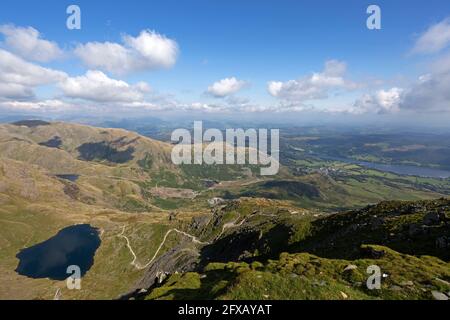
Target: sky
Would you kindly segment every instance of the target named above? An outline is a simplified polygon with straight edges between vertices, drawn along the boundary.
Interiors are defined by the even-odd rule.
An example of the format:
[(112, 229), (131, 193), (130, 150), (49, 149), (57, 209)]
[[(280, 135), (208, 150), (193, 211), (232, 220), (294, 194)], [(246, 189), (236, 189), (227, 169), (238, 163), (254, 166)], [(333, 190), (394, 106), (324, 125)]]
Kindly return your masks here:
[[(331, 1), (270, 0), (108, 1), (82, 1), (44, 0), (40, 1), (2, 0), (0, 4), (0, 114), (71, 115), (125, 117), (132, 115), (159, 115), (219, 118), (223, 117), (281, 119), (294, 122), (310, 118), (342, 121), (372, 121), (389, 119), (442, 121), (450, 119), (450, 4), (448, 0), (410, 1), (403, 0), (377, 1), (353, 0)], [(67, 26), (67, 7), (77, 4), (81, 13), (81, 29), (70, 30)], [(377, 5), (380, 10), (381, 29), (369, 29), (366, 23), (371, 14), (366, 12), (370, 5)]]

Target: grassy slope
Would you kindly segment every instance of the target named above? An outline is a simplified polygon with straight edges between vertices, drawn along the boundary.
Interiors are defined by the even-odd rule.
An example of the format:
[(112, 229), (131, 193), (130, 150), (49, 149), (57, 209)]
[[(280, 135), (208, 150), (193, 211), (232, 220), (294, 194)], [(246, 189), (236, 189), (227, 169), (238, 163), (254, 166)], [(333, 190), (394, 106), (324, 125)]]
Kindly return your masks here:
[[(211, 263), (199, 273), (174, 274), (162, 286), (153, 290), (145, 299), (249, 299), (253, 300), (276, 299), (305, 299), (309, 300), (326, 299), (432, 299), (431, 291), (436, 290), (446, 292), (450, 290), (450, 286), (439, 280), (450, 280), (450, 264), (433, 257), (416, 257), (400, 254), (385, 247), (371, 246), (373, 249), (386, 251), (386, 255), (380, 259), (360, 259), (351, 261), (320, 258), (307, 253), (291, 254), (284, 253), (276, 260), (270, 260), (266, 263)], [(371, 265), (378, 265), (385, 274), (389, 275), (382, 283), (382, 290), (370, 290), (364, 285), (368, 275), (365, 270)], [(356, 265), (357, 269), (349, 271), (343, 271), (350, 264)]]
[[(424, 235), (409, 235), (410, 224), (422, 226), (425, 215), (434, 212), (446, 212), (450, 204), (450, 200), (442, 200), (411, 202), (387, 202), (356, 211), (312, 219), (309, 215), (295, 218), (278, 210), (276, 222), (272, 223), (265, 221), (261, 224), (254, 221), (252, 211), (263, 212), (272, 206), (265, 200), (259, 203), (247, 199), (234, 208), (230, 206), (222, 216), (241, 214), (251, 218), (239, 228), (228, 232), (211, 247), (210, 262), (196, 272), (172, 275), (161, 287), (154, 288), (146, 298), (153, 299), (345, 299), (432, 299), (431, 291), (435, 290), (447, 293), (450, 289), (450, 266), (447, 248), (437, 249), (435, 239), (450, 235), (449, 226), (444, 222), (431, 226), (426, 226)], [(387, 276), (381, 290), (368, 290), (364, 284), (368, 276), (366, 270), (369, 265), (378, 265)], [(253, 228), (260, 233), (260, 237), (249, 241), (240, 241), (240, 237)], [(282, 238), (277, 238), (277, 233), (271, 233), (272, 229), (282, 225), (286, 228)], [(243, 257), (238, 254), (230, 259), (229, 253), (239, 248), (238, 253), (248, 250), (253, 254)], [(369, 248), (384, 253), (375, 259)], [(350, 264), (358, 266), (357, 270), (343, 271)], [(222, 260), (218, 253), (227, 256), (222, 263), (213, 262)], [(270, 235), (264, 243), (265, 235)], [(396, 251), (385, 246), (395, 247)], [(265, 247), (271, 250), (264, 252)]]

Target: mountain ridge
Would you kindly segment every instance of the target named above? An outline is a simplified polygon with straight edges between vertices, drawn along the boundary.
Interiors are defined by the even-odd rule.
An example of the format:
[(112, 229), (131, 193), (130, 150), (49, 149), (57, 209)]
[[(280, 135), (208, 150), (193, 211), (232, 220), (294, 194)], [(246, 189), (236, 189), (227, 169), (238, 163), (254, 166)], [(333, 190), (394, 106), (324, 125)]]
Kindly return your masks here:
[[(348, 175), (336, 176), (340, 172), (323, 170), (302, 175), (292, 173), (292, 167), (284, 166), (275, 177), (259, 177), (254, 168), (242, 166), (174, 166), (170, 159), (171, 145), (120, 129), (95, 128), (78, 124), (26, 121), (21, 123), (0, 125), (0, 228), (5, 231), (0, 236), (0, 271), (5, 285), (0, 290), (0, 297), (11, 295), (7, 287), (15, 287), (12, 296), (30, 299), (51, 299), (57, 290), (64, 299), (164, 298), (237, 298), (250, 299), (261, 297), (294, 299), (342, 297), (341, 291), (351, 298), (408, 298), (429, 299), (432, 289), (445, 293), (446, 287), (434, 278), (449, 282), (447, 244), (449, 200), (443, 199), (441, 194), (395, 177), (401, 184), (386, 187), (352, 166)], [(27, 278), (15, 274), (17, 252), (31, 245), (42, 242), (66, 227), (80, 223), (89, 224), (99, 230), (102, 242), (95, 255), (94, 264), (83, 278), (83, 291), (67, 291), (64, 282)], [(399, 285), (401, 281), (388, 282), (380, 295), (368, 293), (362, 286), (352, 287), (366, 274), (362, 270), (368, 260), (381, 260), (394, 275), (400, 272), (390, 264), (398, 260), (413, 275), (415, 266), (422, 270), (416, 274), (421, 280), (416, 289), (394, 294), (389, 287)], [(392, 199), (389, 189), (403, 187), (395, 194), (407, 199), (437, 199), (411, 202), (389, 201), (361, 207), (365, 199)], [(343, 264), (361, 265), (353, 283), (340, 270)], [(368, 197), (368, 192), (353, 194), (361, 182), (368, 183), (376, 197)], [(364, 247), (389, 253), (376, 259), (360, 248)], [(432, 269), (427, 276), (423, 255), (432, 255)], [(283, 282), (286, 277), (300, 278), (300, 282), (291, 286)], [(299, 265), (296, 277), (287, 266), (293, 261)], [(287, 286), (285, 296), (275, 288), (277, 283)], [(273, 293), (267, 294), (259, 279), (263, 279)], [(423, 220), (427, 217), (438, 224), (426, 225)], [(332, 286), (327, 289), (320, 285), (323, 280)], [(309, 288), (305, 293), (298, 291), (300, 285)], [(320, 278), (320, 267), (326, 275), (327, 279)], [(252, 290), (252, 283), (259, 283), (260, 287)]]

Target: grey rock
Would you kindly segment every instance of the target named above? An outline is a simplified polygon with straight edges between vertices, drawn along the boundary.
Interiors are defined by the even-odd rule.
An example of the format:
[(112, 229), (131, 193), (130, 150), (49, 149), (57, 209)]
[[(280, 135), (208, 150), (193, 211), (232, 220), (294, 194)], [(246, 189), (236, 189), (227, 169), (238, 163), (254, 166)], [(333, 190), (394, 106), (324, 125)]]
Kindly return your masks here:
[(442, 284), (443, 284), (450, 287), (450, 283), (449, 282), (439, 278), (435, 278), (436, 281), (441, 283)]
[(160, 271), (156, 273), (156, 280), (158, 284), (159, 284), (163, 283), (166, 278), (167, 278), (169, 274), (165, 272), (161, 271)]
[(435, 300), (449, 300), (449, 297), (443, 293), (442, 293), (438, 291), (431, 291), (432, 295)]
[[(198, 254), (192, 250), (183, 250), (187, 247), (185, 243), (181, 243), (168, 251), (156, 259), (151, 266), (149, 266), (140, 280), (133, 286), (131, 290), (120, 296), (119, 299), (126, 300), (139, 296), (139, 290), (144, 289), (150, 291), (153, 286), (157, 285), (160, 279), (165, 278), (169, 275), (178, 272), (183, 273), (193, 271), (197, 265), (198, 261)], [(164, 269), (164, 273), (160, 271)]]
[(193, 218), (192, 219), (190, 226), (190, 228), (195, 230), (199, 230), (205, 227), (209, 222), (211, 218), (212, 217), (208, 216), (204, 215), (205, 216), (197, 216)]
[(213, 198), (212, 198), (208, 200), (208, 204), (212, 207), (219, 205), (224, 203), (225, 201), (224, 199), (217, 197)]
[(344, 271), (349, 271), (354, 270), (358, 268), (356, 265), (350, 264), (346, 266), (343, 271), (346, 272)]
[(392, 285), (390, 288), (390, 290), (395, 291), (399, 291), (403, 290), (403, 288), (399, 286), (395, 285)]
[(411, 280), (407, 281), (404, 281), (399, 285), (404, 286), (414, 286), (414, 285), (413, 281), (409, 281)]

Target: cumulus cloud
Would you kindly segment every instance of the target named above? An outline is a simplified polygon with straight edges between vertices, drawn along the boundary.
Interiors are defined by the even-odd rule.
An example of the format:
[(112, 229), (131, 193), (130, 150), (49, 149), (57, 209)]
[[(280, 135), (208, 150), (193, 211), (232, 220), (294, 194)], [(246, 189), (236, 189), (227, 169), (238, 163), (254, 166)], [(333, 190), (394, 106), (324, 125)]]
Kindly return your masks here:
[(18, 57), (7, 51), (0, 49), (0, 81), (5, 82), (21, 84), (31, 86), (35, 86), (48, 84), (56, 82), (67, 77), (66, 73), (46, 68), (40, 66), (26, 61)]
[(221, 80), (214, 83), (210, 86), (208, 87), (207, 92), (215, 97), (220, 98), (222, 98), (233, 94), (239, 91), (248, 84), (245, 81), (239, 80), (234, 77), (230, 77), (232, 78), (226, 78)]
[(434, 74), (430, 74), (423, 76), (410, 88), (406, 92), (400, 106), (401, 108), (421, 112), (430, 112), (443, 111), (450, 112), (450, 71)]
[(33, 94), (33, 88), (38, 86), (45, 85), (61, 81), (67, 77), (65, 73), (47, 68), (28, 62), (17, 56), (0, 48), (0, 98), (7, 98), (15, 99), (20, 98), (30, 98)]
[(85, 75), (77, 77), (69, 77), (59, 84), (59, 86), (67, 97), (76, 98), (100, 102), (133, 102), (140, 101), (144, 98), (144, 94), (150, 91), (148, 83), (140, 82), (134, 85), (131, 85), (124, 81), (114, 79), (110, 78), (101, 71), (88, 71)]
[(273, 96), (282, 99), (290, 101), (303, 101), (320, 99), (324, 99), (328, 97), (330, 90), (345, 89), (349, 90), (358, 87), (354, 83), (344, 78), (346, 71), (346, 64), (343, 62), (335, 60), (330, 60), (325, 62), (325, 66), (323, 72), (317, 73), (295, 80), (290, 80), (285, 82), (273, 81), (269, 82), (267, 88), (268, 92)]
[(418, 38), (412, 51), (414, 53), (425, 54), (434, 53), (438, 52), (447, 47), (450, 43), (450, 18), (448, 18), (434, 25), (433, 25)]
[(124, 43), (140, 54), (144, 58), (142, 62), (144, 66), (142, 67), (151, 68), (163, 67), (168, 68), (174, 65), (176, 62), (178, 51), (178, 44), (173, 40), (169, 39), (153, 31), (146, 30), (141, 32), (138, 37), (134, 37), (127, 35), (124, 36)]
[[(420, 75), (417, 80), (396, 94), (391, 90), (391, 96), (386, 96), (386, 101), (392, 101), (393, 109), (407, 110), (421, 113), (438, 112), (450, 112), (450, 53), (433, 61), (430, 65), (428, 74)], [(390, 108), (385, 108), (383, 109), (387, 110)]]
[(59, 46), (54, 42), (42, 39), (39, 31), (31, 27), (18, 27), (11, 25), (0, 25), (0, 33), (5, 36), (4, 45), (10, 50), (23, 58), (39, 62), (47, 62), (61, 57), (63, 53)]
[(400, 106), (402, 102), (404, 89), (394, 87), (388, 90), (379, 90), (373, 94), (366, 94), (362, 97), (356, 101), (354, 105), (346, 111), (350, 113), (394, 113), (400, 111)]
[(136, 38), (128, 35), (123, 36), (123, 44), (108, 42), (90, 42), (78, 45), (74, 52), (89, 68), (98, 69), (116, 74), (126, 74), (137, 71), (141, 71), (172, 67), (176, 62), (179, 50), (178, 45), (175, 41), (153, 31), (144, 30)]
[(351, 111), (357, 113), (371, 112), (384, 113), (402, 111), (411, 111), (419, 113), (442, 112), (450, 112), (450, 56), (446, 56), (434, 61), (431, 65), (430, 72), (419, 77), (415, 82), (403, 89), (397, 88), (393, 88), (389, 90), (381, 90), (373, 94), (369, 94), (365, 95), (352, 106)]
[(14, 99), (27, 98), (33, 97), (34, 95), (33, 89), (30, 87), (15, 83), (4, 83), (0, 82), (0, 98)]

